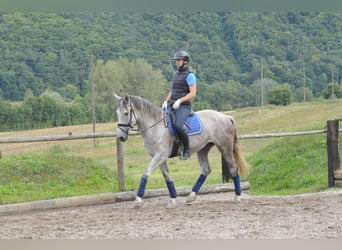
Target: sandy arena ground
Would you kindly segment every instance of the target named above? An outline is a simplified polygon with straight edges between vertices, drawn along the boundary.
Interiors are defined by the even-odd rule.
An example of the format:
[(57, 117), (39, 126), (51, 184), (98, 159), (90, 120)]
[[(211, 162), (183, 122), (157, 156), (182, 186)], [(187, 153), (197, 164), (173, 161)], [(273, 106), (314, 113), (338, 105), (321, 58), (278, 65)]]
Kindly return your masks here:
[(324, 192), (291, 196), (245, 196), (241, 202), (234, 201), (234, 193), (201, 194), (193, 204), (186, 204), (185, 197), (178, 197), (177, 207), (173, 209), (167, 208), (168, 198), (162, 197), (146, 199), (142, 208), (134, 209), (134, 202), (117, 202), (112, 204), (25, 213), (16, 215), (0, 216), (0, 239), (337, 239), (342, 237), (342, 189), (331, 189)]

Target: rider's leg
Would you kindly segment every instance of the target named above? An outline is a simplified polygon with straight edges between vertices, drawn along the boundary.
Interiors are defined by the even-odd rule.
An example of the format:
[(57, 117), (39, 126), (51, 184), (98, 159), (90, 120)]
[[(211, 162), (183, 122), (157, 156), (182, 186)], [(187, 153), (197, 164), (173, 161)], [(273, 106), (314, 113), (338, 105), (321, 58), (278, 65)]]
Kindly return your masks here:
[(187, 134), (183, 129), (183, 131), (178, 133), (178, 136), (183, 145), (183, 152), (181, 156), (182, 161), (183, 160), (186, 160), (190, 158), (191, 154), (190, 148), (189, 145), (189, 139)]
[(191, 154), (191, 153), (189, 145), (189, 138), (185, 129), (184, 130), (184, 125), (191, 112), (191, 107), (186, 105), (181, 105), (175, 112), (176, 119), (175, 120), (175, 130), (177, 135), (182, 143), (184, 148), (183, 153), (181, 157), (182, 160), (186, 160), (190, 158)]

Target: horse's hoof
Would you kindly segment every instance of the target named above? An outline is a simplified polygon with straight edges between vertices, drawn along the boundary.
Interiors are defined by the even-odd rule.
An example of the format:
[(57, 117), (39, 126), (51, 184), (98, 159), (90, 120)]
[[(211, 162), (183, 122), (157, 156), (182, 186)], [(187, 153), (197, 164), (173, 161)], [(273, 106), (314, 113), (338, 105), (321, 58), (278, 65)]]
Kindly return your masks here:
[(195, 201), (196, 199), (196, 193), (195, 192), (191, 192), (187, 198), (186, 203), (191, 203)]
[(168, 208), (171, 209), (175, 208), (176, 206), (176, 199), (172, 198), (171, 198), (168, 204)]
[(143, 206), (143, 202), (142, 198), (138, 197), (137, 196), (134, 203), (134, 207), (135, 209), (139, 209)]
[(235, 195), (234, 201), (235, 200), (237, 202), (241, 202), (241, 198), (240, 195)]
[(234, 200), (238, 202), (240, 202), (240, 201), (248, 196), (248, 194), (242, 193), (240, 194), (242, 195), (235, 195), (235, 196)]

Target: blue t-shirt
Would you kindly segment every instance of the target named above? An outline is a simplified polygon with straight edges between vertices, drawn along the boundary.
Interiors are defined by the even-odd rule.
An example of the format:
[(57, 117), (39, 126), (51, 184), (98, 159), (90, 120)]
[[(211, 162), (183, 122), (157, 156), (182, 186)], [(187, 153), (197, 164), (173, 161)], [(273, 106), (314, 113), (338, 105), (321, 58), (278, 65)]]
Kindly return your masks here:
[(188, 86), (191, 86), (196, 85), (196, 77), (194, 73), (189, 73), (186, 79)]

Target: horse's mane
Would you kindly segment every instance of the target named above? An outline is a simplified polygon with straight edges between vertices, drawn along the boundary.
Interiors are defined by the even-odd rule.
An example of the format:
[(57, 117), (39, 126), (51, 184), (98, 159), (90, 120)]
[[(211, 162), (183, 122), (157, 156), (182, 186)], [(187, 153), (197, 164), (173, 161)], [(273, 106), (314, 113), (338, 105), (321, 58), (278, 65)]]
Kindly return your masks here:
[(145, 114), (149, 114), (153, 119), (159, 119), (161, 116), (162, 110), (156, 106), (156, 105), (145, 99), (139, 96), (129, 96), (134, 108)]

